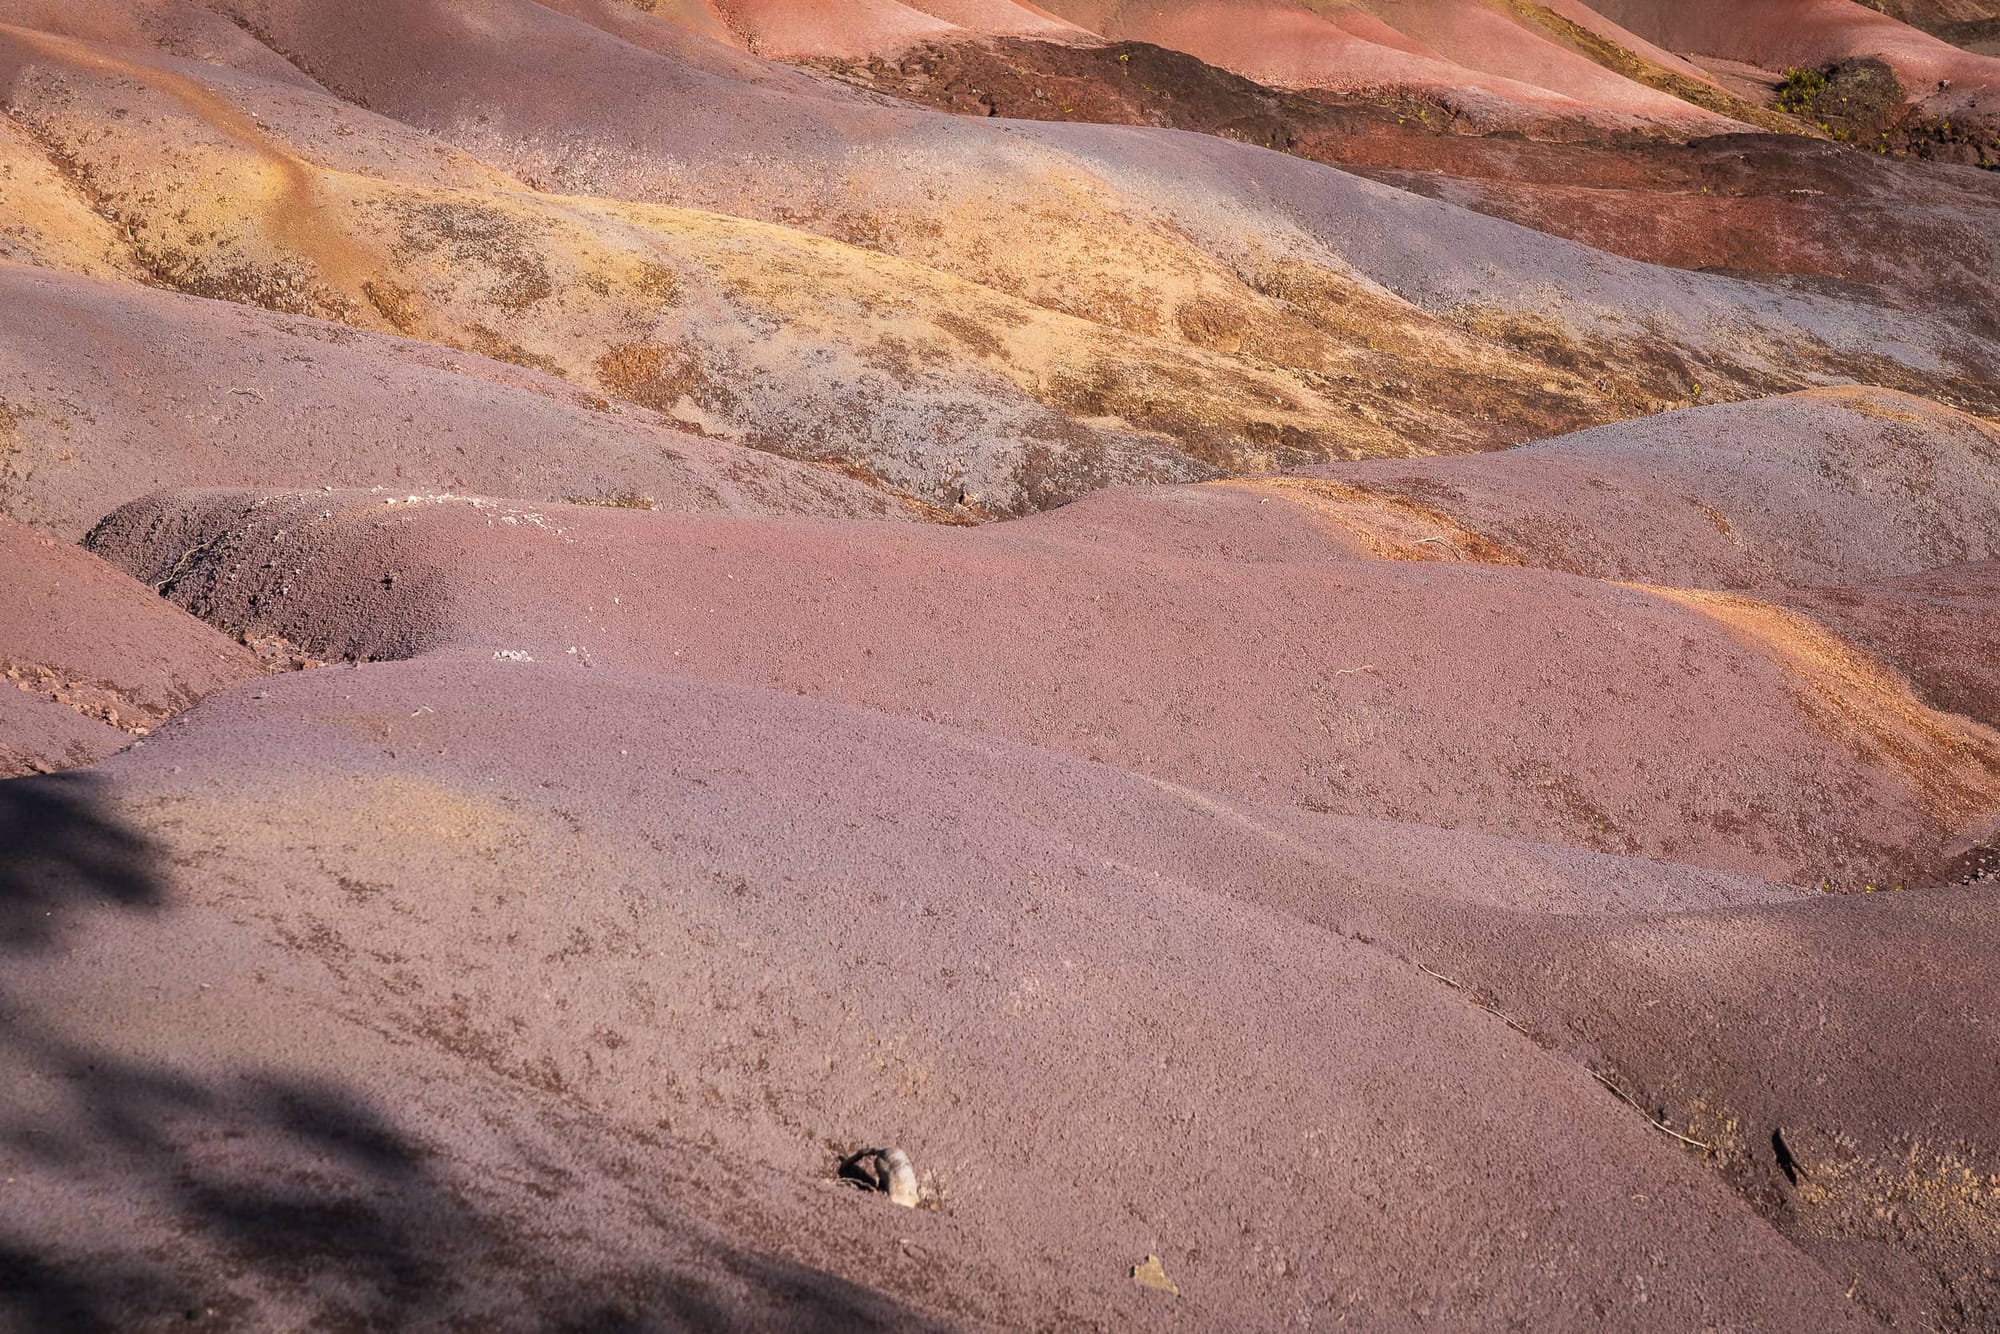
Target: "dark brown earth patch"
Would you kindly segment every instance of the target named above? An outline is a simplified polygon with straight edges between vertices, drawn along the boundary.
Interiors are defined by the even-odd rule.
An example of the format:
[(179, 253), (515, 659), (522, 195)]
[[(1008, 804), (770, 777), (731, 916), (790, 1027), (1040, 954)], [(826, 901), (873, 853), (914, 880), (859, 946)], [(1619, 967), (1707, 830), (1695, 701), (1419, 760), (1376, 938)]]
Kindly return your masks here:
[(810, 61), (811, 66), (857, 86), (955, 113), (1016, 119), (1142, 125), (1198, 131), (1320, 160), (1330, 137), (1367, 131), (1415, 136), (1470, 132), (1472, 127), (1438, 95), (1392, 89), (1368, 96), (1278, 91), (1179, 52), (1137, 41), (1085, 46), (1015, 37), (921, 44), (897, 54), (856, 61)]
[(1889, 65), (1877, 58), (1839, 60), (1822, 66), (1791, 69), (1775, 93), (1778, 108), (1813, 123), (1835, 141), (1879, 153), (2000, 171), (2000, 127), (1936, 117), (1921, 111)]
[[(1136, 42), (1094, 46), (998, 38), (924, 45), (864, 62), (820, 62), (818, 68), (869, 90), (960, 114), (1165, 127), (1214, 134), (1343, 168), (1630, 258), (1673, 266), (1825, 281), (1850, 294), (1874, 289), (1900, 304), (1946, 305), (1983, 330), (1992, 322), (1980, 313), (2000, 301), (1987, 248), (1963, 227), (1961, 194), (1992, 200), (1965, 181), (1937, 179), (1934, 163), (1980, 161), (1976, 129), (1925, 121), (1903, 105), (1884, 151), (1859, 161), (1805, 121), (1728, 97), (1728, 114), (1772, 132), (1720, 136), (1687, 142), (1565, 123), (1489, 132), (1434, 96), (1387, 91), (1368, 95), (1276, 91), (1183, 54)], [(1879, 130), (1871, 143), (1847, 129), (1847, 146), (1883, 149)]]
[(691, 395), (704, 381), (701, 364), (692, 351), (649, 342), (631, 342), (612, 347), (595, 362), (600, 384), (617, 397), (664, 413), (671, 412), (682, 399)]
[(1943, 40), (1980, 54), (1995, 55), (2000, 53), (2000, 16), (1947, 24), (1934, 29), (1934, 34)]

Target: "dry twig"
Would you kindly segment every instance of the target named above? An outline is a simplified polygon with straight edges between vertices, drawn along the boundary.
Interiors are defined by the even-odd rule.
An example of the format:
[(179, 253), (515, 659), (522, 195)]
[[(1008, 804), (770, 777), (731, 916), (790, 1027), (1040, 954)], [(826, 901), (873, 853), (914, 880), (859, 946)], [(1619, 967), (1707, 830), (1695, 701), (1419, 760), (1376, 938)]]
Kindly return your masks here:
[(1593, 1069), (1588, 1072), (1617, 1097), (1635, 1110), (1653, 1127), (1683, 1143), (1707, 1151), (1713, 1151), (1713, 1145), (1681, 1134), (1654, 1117), (1606, 1076)]
[(1415, 540), (1414, 545), (1421, 545), (1433, 543), (1445, 546), (1450, 550), (1460, 559), (1466, 559), (1464, 552), (1452, 542), (1442, 536), (1431, 536)]

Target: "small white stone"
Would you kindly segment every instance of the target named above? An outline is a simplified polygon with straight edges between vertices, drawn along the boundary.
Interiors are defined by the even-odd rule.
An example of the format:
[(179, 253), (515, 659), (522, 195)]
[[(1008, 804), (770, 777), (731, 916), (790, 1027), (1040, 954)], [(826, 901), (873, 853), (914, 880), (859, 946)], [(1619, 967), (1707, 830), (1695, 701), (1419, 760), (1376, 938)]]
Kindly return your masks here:
[(886, 1191), (892, 1203), (902, 1207), (916, 1208), (920, 1201), (920, 1191), (914, 1167), (906, 1153), (899, 1148), (891, 1148), (880, 1155), (881, 1173), (886, 1182)]

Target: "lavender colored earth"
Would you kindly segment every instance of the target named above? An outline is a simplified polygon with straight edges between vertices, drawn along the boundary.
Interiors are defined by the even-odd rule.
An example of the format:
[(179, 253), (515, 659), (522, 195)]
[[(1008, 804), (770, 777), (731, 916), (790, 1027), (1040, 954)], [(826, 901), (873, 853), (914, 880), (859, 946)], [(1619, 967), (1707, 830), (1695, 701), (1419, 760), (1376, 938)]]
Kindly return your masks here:
[(2000, 63), (1976, 50), (1983, 1), (1190, 0), (1141, 6), (1071, 0), (0, 0), (0, 1330), (1995, 1329), (2000, 1319), (2000, 321)]

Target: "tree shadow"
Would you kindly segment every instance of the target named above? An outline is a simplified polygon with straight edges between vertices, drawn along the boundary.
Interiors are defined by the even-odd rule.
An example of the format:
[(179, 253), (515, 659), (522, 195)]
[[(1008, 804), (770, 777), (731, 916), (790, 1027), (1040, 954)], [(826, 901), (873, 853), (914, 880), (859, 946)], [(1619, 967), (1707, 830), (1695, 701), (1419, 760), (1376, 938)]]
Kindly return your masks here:
[[(927, 1323), (870, 1290), (724, 1238), (711, 1225), (617, 1176), (634, 1148), (600, 1125), (554, 1169), (535, 1158), (572, 1149), (543, 1121), (531, 1093), (463, 1075), (467, 1115), (446, 1134), (413, 1135), (373, 1098), (350, 1086), (207, 1061), (134, 1058), (35, 1022), (29, 987), (69, 966), (55, 948), (91, 929), (130, 929), (130, 915), (171, 912), (155, 846), (108, 810), (99, 779), (83, 774), (0, 782), (0, 1084), (0, 1328), (77, 1331), (294, 1326), (367, 1330), (424, 1327), (591, 1330), (900, 1328)], [(545, 1179), (595, 1177), (581, 1193), (535, 1187), (538, 1170)]]
[(0, 781), (0, 953), (39, 949), (52, 943), (75, 908), (94, 902), (131, 909), (155, 909), (161, 903), (161, 887), (152, 870), (157, 856), (148, 838), (102, 813), (99, 776), (86, 772)]

